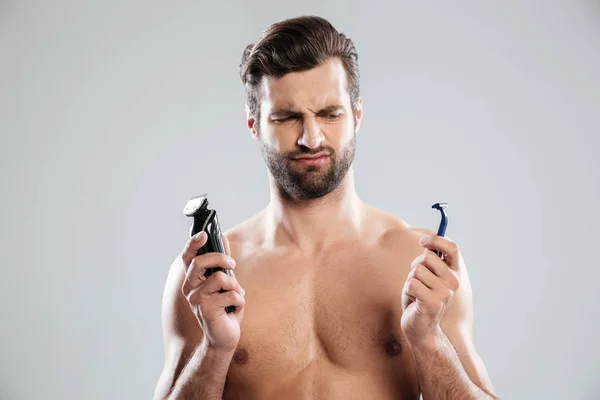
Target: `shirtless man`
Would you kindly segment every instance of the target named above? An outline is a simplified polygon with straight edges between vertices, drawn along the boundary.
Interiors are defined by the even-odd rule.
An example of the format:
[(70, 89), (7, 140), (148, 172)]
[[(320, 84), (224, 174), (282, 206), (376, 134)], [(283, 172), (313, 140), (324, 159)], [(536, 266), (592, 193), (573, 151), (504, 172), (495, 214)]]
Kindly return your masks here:
[[(262, 212), (224, 233), (227, 256), (215, 252), (194, 257), (207, 238), (204, 233), (190, 239), (171, 266), (162, 303), (165, 364), (155, 392), (155, 399), (259, 399), (263, 400), (324, 399), (419, 399), (489, 399), (496, 398), (488, 374), (474, 347), (472, 295), (466, 268), (457, 244), (429, 230), (415, 228), (399, 218), (364, 203), (355, 192), (352, 163), (356, 136), (363, 113), (358, 87), (357, 53), (351, 40), (336, 31), (326, 20), (316, 17), (300, 17), (271, 25), (256, 44), (245, 48), (240, 72), (247, 91), (247, 127), (259, 144), (270, 174), (271, 200)], [(220, 272), (204, 278), (206, 267), (217, 266), (234, 271), (232, 277)], [(235, 313), (226, 313), (225, 307), (235, 305)]]

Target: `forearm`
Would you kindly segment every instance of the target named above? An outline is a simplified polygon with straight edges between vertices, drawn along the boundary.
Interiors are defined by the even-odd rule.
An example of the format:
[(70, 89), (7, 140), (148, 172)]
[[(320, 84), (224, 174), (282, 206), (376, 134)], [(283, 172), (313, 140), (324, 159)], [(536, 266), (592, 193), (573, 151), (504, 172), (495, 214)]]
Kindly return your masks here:
[(220, 351), (208, 346), (204, 339), (194, 353), (178, 378), (167, 400), (221, 400), (222, 398), (227, 373), (231, 360), (233, 356), (233, 352)]
[(440, 329), (436, 337), (428, 339), (417, 345), (410, 346), (415, 360), (422, 393), (424, 400), (485, 400), (498, 399), (483, 390), (473, 383), (464, 369), (454, 348), (444, 333)]

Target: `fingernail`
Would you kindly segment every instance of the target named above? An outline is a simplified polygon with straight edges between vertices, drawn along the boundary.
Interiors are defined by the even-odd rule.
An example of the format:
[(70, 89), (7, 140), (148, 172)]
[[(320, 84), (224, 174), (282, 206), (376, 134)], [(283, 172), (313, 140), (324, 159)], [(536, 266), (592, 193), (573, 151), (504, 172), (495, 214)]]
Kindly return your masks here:
[(204, 231), (200, 231), (200, 232), (196, 234), (195, 238), (198, 240), (202, 238), (202, 236), (204, 233)]
[(424, 236), (420, 238), (420, 242), (419, 240), (420, 245), (424, 245), (428, 243), (430, 239), (430, 236)]
[(235, 266), (236, 264), (235, 260), (233, 258), (229, 257), (228, 261), (231, 266)]

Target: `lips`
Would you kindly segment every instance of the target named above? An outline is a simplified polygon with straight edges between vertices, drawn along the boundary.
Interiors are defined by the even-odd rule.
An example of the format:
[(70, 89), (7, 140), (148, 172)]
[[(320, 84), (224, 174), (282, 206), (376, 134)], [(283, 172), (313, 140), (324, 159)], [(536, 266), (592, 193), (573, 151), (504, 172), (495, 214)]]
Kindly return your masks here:
[(294, 161), (300, 164), (304, 165), (313, 166), (317, 166), (321, 165), (325, 163), (329, 156), (330, 155), (323, 153), (319, 153), (321, 154), (311, 155), (304, 155), (294, 159)]
[(301, 159), (308, 160), (313, 160), (321, 158), (328, 157), (328, 154), (324, 153), (318, 153), (314, 155), (302, 155), (298, 157), (295, 158), (295, 160), (303, 160)]

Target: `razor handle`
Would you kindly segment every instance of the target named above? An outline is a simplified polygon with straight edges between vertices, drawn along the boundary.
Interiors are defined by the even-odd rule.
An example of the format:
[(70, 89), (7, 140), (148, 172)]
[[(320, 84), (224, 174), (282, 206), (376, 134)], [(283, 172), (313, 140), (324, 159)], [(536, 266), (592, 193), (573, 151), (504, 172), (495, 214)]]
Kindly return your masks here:
[[(446, 211), (445, 211), (448, 205), (448, 203), (437, 203), (433, 205), (432, 204), (432, 208), (437, 209), (440, 211), (441, 215), (441, 220), (438, 228), (437, 235), (437, 236), (444, 237), (447, 227), (448, 223), (448, 219)], [(441, 257), (441, 253), (437, 250), (433, 250), (433, 252), (437, 255)]]
[[(197, 251), (196, 256), (211, 252), (217, 252), (226, 254), (225, 248), (222, 239), (222, 235), (216, 212), (215, 210), (206, 209), (194, 216), (194, 222), (191, 231), (191, 237), (201, 231), (205, 231), (208, 238), (206, 244)], [(204, 276), (208, 277), (218, 271), (221, 271), (231, 277), (231, 271), (219, 267), (215, 267), (213, 268), (207, 268)], [(227, 313), (235, 312), (235, 306), (229, 306), (225, 309)], [(220, 288), (219, 293), (227, 292)]]

